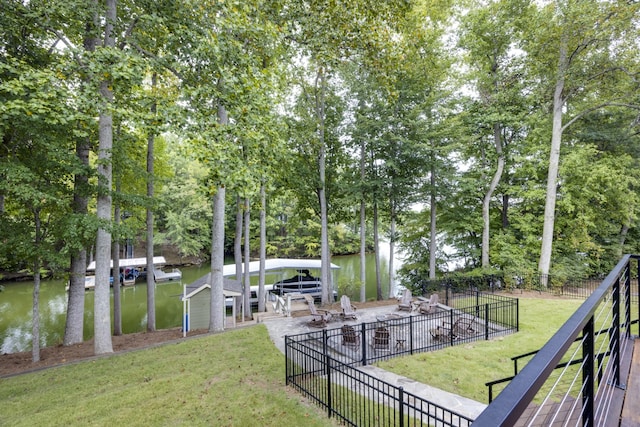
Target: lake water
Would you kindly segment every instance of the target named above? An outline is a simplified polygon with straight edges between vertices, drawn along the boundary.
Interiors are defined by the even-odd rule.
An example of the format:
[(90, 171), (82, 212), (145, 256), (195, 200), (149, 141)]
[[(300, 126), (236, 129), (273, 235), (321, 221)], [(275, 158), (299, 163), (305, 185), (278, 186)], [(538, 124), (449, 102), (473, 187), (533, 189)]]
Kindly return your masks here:
[[(30, 350), (31, 346), (33, 282), (4, 282), (4, 291), (0, 293), (0, 353), (10, 353)], [(40, 299), (41, 347), (62, 344), (66, 317), (67, 294), (65, 290), (66, 280), (46, 280), (41, 282)], [(183, 275), (182, 282), (169, 282), (156, 284), (156, 329), (163, 329), (182, 326), (183, 305), (180, 298), (183, 292), (183, 285), (188, 284), (208, 273), (209, 265), (182, 268)], [(140, 283), (133, 286), (121, 288), (122, 314), (123, 333), (132, 333), (146, 330), (146, 283)], [(348, 283), (358, 283), (360, 275), (360, 264), (358, 255), (333, 257), (332, 262), (340, 267), (334, 275), (335, 280), (334, 287), (341, 289)], [(94, 296), (93, 291), (86, 291), (85, 298), (84, 336), (87, 340), (93, 336), (93, 314)], [(370, 254), (366, 260), (367, 278), (366, 291), (367, 299), (375, 298), (376, 294), (374, 255)], [(381, 249), (381, 263), (383, 290), (383, 296), (388, 295), (388, 253)], [(280, 279), (274, 276), (267, 276), (267, 283)], [(257, 277), (253, 277), (252, 284), (257, 284)], [(359, 290), (354, 294), (359, 296)]]

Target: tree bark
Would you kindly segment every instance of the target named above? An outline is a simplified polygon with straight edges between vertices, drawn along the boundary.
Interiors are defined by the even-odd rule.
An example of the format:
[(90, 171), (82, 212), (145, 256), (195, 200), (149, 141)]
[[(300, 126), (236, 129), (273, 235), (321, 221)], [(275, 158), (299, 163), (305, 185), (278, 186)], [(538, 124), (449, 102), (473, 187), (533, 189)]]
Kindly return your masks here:
[(484, 198), (482, 206), (482, 216), (483, 222), (481, 259), (482, 267), (486, 268), (490, 267), (489, 251), (490, 241), (490, 204), (492, 196), (500, 181), (504, 168), (504, 158), (501, 131), (501, 126), (497, 122), (494, 126), (494, 142), (496, 153), (498, 157), (496, 169), (493, 176)]
[[(114, 303), (113, 310), (113, 335), (116, 336), (122, 335), (121, 292), (120, 273), (119, 275), (120, 268), (119, 264), (120, 256), (120, 241), (119, 237), (112, 240), (112, 253), (113, 267), (111, 273), (113, 280), (113, 299)], [(114, 208), (114, 222), (116, 230), (118, 229), (121, 222), (120, 217), (121, 210), (117, 202)], [(118, 181), (116, 187), (116, 192), (120, 192), (120, 186)]]
[[(85, 291), (85, 281), (87, 261), (87, 251), (85, 247), (71, 255), (67, 313), (63, 345), (67, 346), (83, 342)], [(87, 216), (88, 212), (88, 179), (89, 155), (91, 144), (89, 138), (82, 138), (76, 141), (76, 155), (83, 169), (82, 173), (77, 173), (74, 177), (73, 212), (77, 215)], [(96, 12), (86, 24), (83, 47), (86, 52), (94, 52), (99, 40), (94, 33), (99, 24), (97, 13)], [(97, 10), (97, 0), (91, 0), (90, 3), (93, 10)], [(83, 82), (87, 86), (90, 82), (87, 77)]]
[[(154, 198), (154, 166), (155, 134), (150, 130), (147, 141), (147, 193), (146, 224), (146, 251), (147, 275), (146, 279), (147, 287), (147, 331), (156, 331), (155, 289), (155, 282), (153, 256), (154, 258), (153, 234), (154, 220), (152, 202)], [(151, 85), (153, 97), (155, 90), (157, 83), (157, 74), (153, 72)], [(155, 118), (157, 109), (155, 98), (150, 107), (151, 117)]]
[(558, 176), (560, 152), (563, 128), (562, 124), (563, 114), (563, 109), (565, 101), (563, 95), (565, 80), (565, 75), (567, 64), (567, 36), (563, 34), (561, 38), (558, 65), (558, 71), (553, 98), (553, 112), (552, 133), (546, 191), (543, 231), (539, 264), (539, 271), (542, 275), (541, 279), (541, 283), (546, 286), (551, 264), (552, 249), (554, 229), (556, 197), (557, 195), (557, 180)]
[[(98, 181), (97, 216), (101, 224), (98, 229), (96, 243), (96, 273), (94, 299), (94, 351), (97, 355), (113, 352), (111, 336), (110, 319), (110, 286), (109, 281), (111, 237), (109, 230), (105, 225), (111, 223), (111, 211), (112, 163), (111, 152), (113, 145), (113, 118), (109, 108), (113, 103), (113, 94), (110, 81), (101, 81), (99, 95), (101, 102), (99, 117)], [(104, 45), (108, 48), (115, 48), (115, 40), (113, 34), (113, 26), (116, 20), (116, 0), (106, 0), (107, 11), (106, 16)]]
[[(224, 262), (225, 211), (225, 196), (226, 190), (224, 184), (219, 184), (213, 197), (212, 245), (211, 252), (211, 271), (210, 275), (211, 295), (210, 318), (209, 332), (220, 332), (224, 330), (225, 322), (225, 317), (224, 278), (223, 274)], [(218, 123), (224, 127), (228, 124), (228, 115), (225, 107), (219, 101), (217, 114), (218, 116)]]
[(366, 171), (365, 167), (366, 163), (366, 144), (363, 139), (361, 143), (360, 171), (361, 187), (360, 216), (360, 302), (366, 302), (366, 207), (365, 196), (363, 187), (366, 177)]
[(260, 190), (261, 209), (260, 210), (260, 238), (259, 261), (259, 273), (258, 306), (258, 312), (263, 312), (266, 310), (265, 303), (266, 296), (265, 287), (265, 271), (266, 249), (266, 207), (266, 192), (264, 178), (261, 183)]
[(224, 330), (225, 301), (223, 291), (224, 242), (225, 186), (219, 185), (213, 199), (213, 213), (212, 236), (211, 263), (210, 283), (211, 285), (211, 298), (210, 319), (209, 332), (220, 332)]
[(374, 243), (375, 270), (376, 278), (376, 300), (382, 300), (383, 296), (381, 282), (380, 266), (379, 245), (378, 215), (378, 208), (377, 201), (374, 196), (373, 211), (373, 221)]
[(319, 93), (316, 98), (316, 112), (318, 124), (319, 153), (318, 158), (319, 180), (318, 196), (319, 200), (321, 221), (321, 270), (322, 292), (322, 303), (327, 304), (331, 302), (333, 294), (330, 273), (330, 257), (328, 233), (328, 222), (327, 205), (325, 189), (326, 184), (325, 155), (326, 150), (325, 141), (325, 87), (326, 83), (323, 68), (319, 68), (317, 76), (317, 85), (319, 85)]
[(437, 211), (436, 204), (437, 203), (436, 196), (436, 183), (435, 160), (435, 154), (432, 153), (431, 169), (430, 174), (430, 229), (429, 252), (429, 279), (436, 279), (436, 267), (437, 269), (436, 260), (437, 242), (436, 215)]
[[(242, 202), (240, 195), (236, 195), (236, 221), (234, 243), (234, 261), (236, 268), (236, 280), (241, 284), (243, 279), (242, 244), (243, 223)], [(237, 302), (238, 306), (237, 308), (239, 313), (244, 313), (244, 294)]]
[[(65, 346), (83, 343), (84, 310), (85, 296), (85, 281), (87, 261), (87, 252), (84, 247), (71, 256), (69, 286), (67, 306), (67, 311), (63, 344)], [(88, 177), (86, 172), (75, 174), (74, 180), (73, 213), (79, 216), (86, 216), (88, 213), (88, 198), (86, 194), (88, 183)], [(77, 141), (76, 148), (76, 154), (82, 166), (86, 168), (89, 164), (89, 141), (85, 139)]]
[[(36, 253), (33, 265), (34, 271), (34, 284), (33, 293), (32, 316), (32, 360), (34, 363), (40, 361), (40, 326), (39, 303), (39, 298), (41, 279), (40, 269), (41, 265), (40, 259), (40, 255)], [(41, 236), (40, 209), (34, 209), (35, 235), (35, 247), (39, 248), (41, 241)]]
[(244, 299), (244, 314), (245, 318), (251, 318), (251, 307), (250, 298), (251, 294), (250, 283), (250, 265), (249, 267), (250, 259), (250, 203), (248, 198), (244, 198), (244, 220), (243, 218), (244, 225), (244, 273), (243, 277)]
[(396, 214), (395, 207), (393, 202), (391, 202), (390, 226), (389, 257), (388, 265), (389, 283), (389, 298), (395, 298), (395, 281), (394, 260), (395, 244), (396, 236), (395, 238), (396, 228)]

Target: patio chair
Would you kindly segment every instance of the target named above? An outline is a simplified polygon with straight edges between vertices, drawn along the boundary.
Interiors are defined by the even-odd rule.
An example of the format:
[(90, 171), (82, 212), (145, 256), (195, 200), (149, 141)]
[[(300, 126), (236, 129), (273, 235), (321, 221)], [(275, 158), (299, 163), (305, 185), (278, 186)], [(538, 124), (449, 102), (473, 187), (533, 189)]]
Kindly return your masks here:
[(452, 329), (456, 335), (456, 336), (461, 337), (472, 336), (477, 335), (477, 331), (474, 327), (476, 322), (474, 317), (462, 316), (457, 318), (453, 325)]
[(460, 316), (454, 321), (453, 325), (448, 321), (443, 321), (442, 325), (430, 330), (430, 332), (434, 340), (455, 340), (462, 337), (467, 337), (476, 335), (477, 333), (474, 328), (475, 318)]
[(406, 288), (398, 304), (398, 309), (401, 310), (411, 311), (413, 310), (412, 299), (412, 295), (410, 290)]
[(305, 300), (307, 301), (312, 318), (309, 322), (310, 326), (323, 328), (326, 327), (328, 321), (331, 319), (332, 315), (329, 311), (321, 309), (316, 308), (314, 300), (312, 296), (307, 294), (308, 295), (304, 295)]
[(360, 346), (360, 336), (352, 325), (343, 325), (341, 329), (342, 333), (342, 344), (346, 346)]
[(342, 295), (341, 300), (341, 305), (342, 311), (341, 315), (345, 320), (348, 319), (356, 320), (357, 316), (356, 315), (356, 307), (351, 304), (350, 298), (346, 295)]
[(433, 339), (437, 341), (443, 340), (453, 340), (457, 339), (457, 336), (450, 326), (447, 325), (448, 322), (443, 322), (443, 324), (432, 329), (430, 329), (430, 333)]
[(374, 349), (378, 349), (389, 350), (390, 348), (390, 334), (388, 328), (383, 326), (375, 328), (374, 334), (371, 345)]
[(418, 309), (421, 314), (430, 314), (435, 312), (437, 308), (438, 302), (438, 294), (433, 293), (428, 301), (421, 302)]

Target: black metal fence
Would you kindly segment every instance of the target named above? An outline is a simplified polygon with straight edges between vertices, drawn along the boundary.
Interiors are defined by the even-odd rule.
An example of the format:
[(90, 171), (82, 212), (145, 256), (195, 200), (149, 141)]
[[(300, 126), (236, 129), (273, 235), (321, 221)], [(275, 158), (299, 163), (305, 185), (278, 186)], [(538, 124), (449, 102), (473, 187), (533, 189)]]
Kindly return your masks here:
[(631, 336), (632, 330), (636, 333), (640, 310), (638, 303), (638, 277), (640, 273), (639, 255), (626, 255), (592, 294), (549, 341), (511, 381), (476, 420), (473, 425), (479, 427), (501, 425), (575, 425), (592, 426), (618, 424), (624, 393), (624, 383), (628, 370), (633, 340)]
[(397, 387), (353, 367), (342, 363), (317, 348), (308, 346), (305, 342), (290, 341), (287, 337), (287, 384), (292, 386), (326, 410), (328, 417), (338, 418), (342, 424), (358, 426), (428, 426), (433, 425), (466, 427), (472, 423), (471, 419), (430, 402), (414, 394), (404, 391), (402, 387)]
[(515, 275), (506, 277), (503, 273), (478, 276), (453, 276), (432, 280), (424, 279), (418, 280), (411, 286), (414, 294), (428, 295), (433, 292), (444, 293), (449, 292), (456, 294), (465, 290), (475, 290), (483, 292), (504, 292), (521, 293), (525, 291), (532, 291), (540, 293), (547, 293), (557, 296), (564, 296), (574, 298), (588, 298), (601, 283), (603, 278), (569, 278), (550, 275), (534, 274), (527, 274)]
[[(505, 387), (507, 383), (511, 381), (520, 371), (520, 367), (526, 365), (540, 350), (538, 350), (512, 356), (510, 359), (513, 364), (514, 375), (507, 377), (498, 379), (485, 383), (488, 388), (488, 403), (492, 402), (495, 395)], [(630, 300), (632, 308), (638, 308), (640, 301), (637, 280), (632, 279), (630, 285)], [(608, 361), (609, 352), (605, 351), (595, 355), (597, 362), (596, 369), (601, 375), (602, 371), (600, 368), (604, 362)], [(631, 318), (630, 325), (634, 325), (638, 324), (638, 318), (640, 314), (636, 317), (632, 313)], [(562, 369), (566, 367), (566, 363), (561, 363), (556, 366), (556, 370)], [(572, 362), (574, 364), (582, 363), (583, 359), (577, 359)], [(599, 335), (609, 331), (601, 330), (595, 333)], [(580, 336), (574, 341), (578, 342), (582, 341), (584, 337)], [(639, 330), (632, 331), (637, 335)]]
[(381, 360), (403, 355), (429, 351), (466, 342), (485, 339), (518, 331), (518, 299), (479, 292), (466, 292), (455, 296), (445, 295), (446, 306), (426, 315), (384, 316), (377, 321), (285, 337), (286, 369), (286, 383), (291, 385), (326, 409), (329, 416), (335, 416), (345, 424), (360, 425), (422, 425), (467, 426), (472, 420), (412, 394), (361, 371), (357, 367)]

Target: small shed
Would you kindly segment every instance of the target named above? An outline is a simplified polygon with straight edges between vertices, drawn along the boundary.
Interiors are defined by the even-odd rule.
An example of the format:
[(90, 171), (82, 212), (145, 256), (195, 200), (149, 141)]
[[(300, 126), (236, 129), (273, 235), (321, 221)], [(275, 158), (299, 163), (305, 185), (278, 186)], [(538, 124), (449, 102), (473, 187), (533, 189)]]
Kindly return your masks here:
[[(207, 274), (189, 285), (184, 285), (184, 292), (182, 296), (183, 306), (183, 337), (189, 330), (200, 329), (205, 329), (209, 328), (210, 320), (211, 298), (211, 286), (209, 280), (210, 275)], [(232, 298), (232, 317), (235, 327), (235, 311), (236, 303), (235, 299), (242, 296), (242, 287), (240, 281), (224, 277), (223, 280), (223, 293), (225, 300), (225, 311), (226, 309), (226, 299)]]

